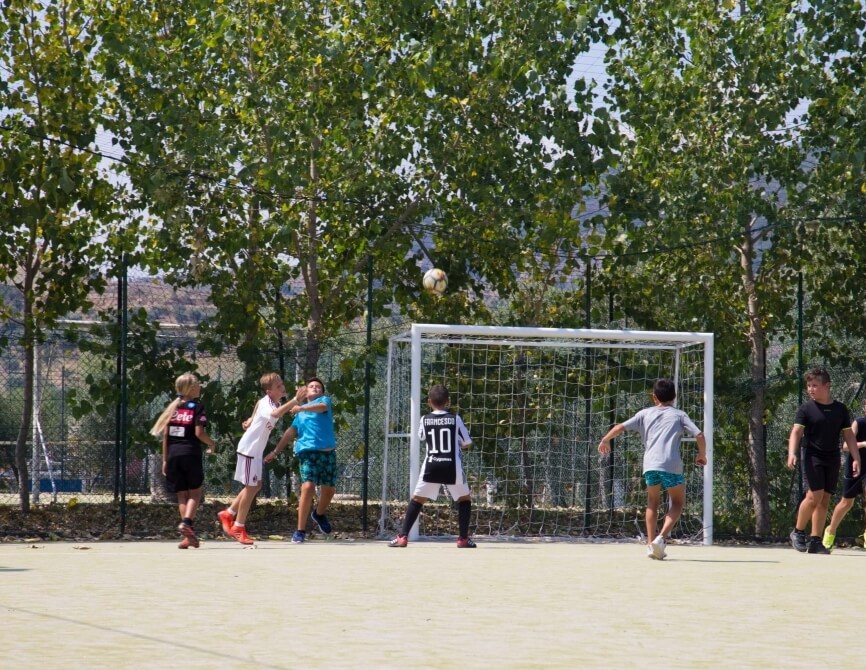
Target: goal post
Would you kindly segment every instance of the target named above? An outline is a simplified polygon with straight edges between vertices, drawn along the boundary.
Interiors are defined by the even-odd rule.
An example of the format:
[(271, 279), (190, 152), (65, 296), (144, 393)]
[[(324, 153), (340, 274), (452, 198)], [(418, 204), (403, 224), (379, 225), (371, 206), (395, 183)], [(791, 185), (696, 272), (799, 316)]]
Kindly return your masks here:
[[(695, 439), (683, 437), (686, 506), (673, 538), (713, 544), (713, 333), (424, 324), (413, 324), (410, 330), (390, 338), (386, 382), (382, 501), (379, 532), (384, 536), (396, 534), (418, 477), (423, 450), (417, 432), (429, 385), (442, 382), (450, 391), (452, 407), (466, 422), (474, 444), (462, 457), (473, 500), (472, 530), (475, 535), (498, 537), (533, 537), (603, 539), (632, 538), (643, 532), (646, 494), (642, 478), (643, 445), (636, 433), (626, 433), (614, 440), (611, 456), (601, 457), (595, 448), (608, 429), (650, 404), (651, 385), (659, 376), (673, 378), (677, 391), (676, 403), (703, 429), (707, 444), (707, 466), (694, 466)], [(456, 520), (448, 493), (443, 490), (437, 502), (429, 502), (412, 536), (453, 536)]]

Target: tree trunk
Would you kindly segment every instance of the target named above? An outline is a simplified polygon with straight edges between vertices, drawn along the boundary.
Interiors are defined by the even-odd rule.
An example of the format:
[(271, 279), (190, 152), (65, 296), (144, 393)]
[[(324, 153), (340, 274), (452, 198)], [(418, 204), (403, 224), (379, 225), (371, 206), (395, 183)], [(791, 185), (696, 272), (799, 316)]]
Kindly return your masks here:
[(177, 499), (176, 495), (169, 491), (166, 479), (162, 472), (162, 456), (161, 452), (147, 455), (149, 462), (151, 503), (176, 503)]
[[(27, 489), (30, 482), (30, 475), (27, 463), (27, 437), (30, 433), (30, 429), (33, 411), (33, 378), (35, 367), (33, 358), (36, 354), (36, 349), (33, 345), (33, 309), (25, 292), (24, 305), (24, 393), (21, 426), (18, 430), (18, 439), (15, 443), (15, 465), (18, 469), (18, 498), (20, 502), (21, 511), (26, 515), (30, 510), (30, 494)], [(33, 487), (38, 486), (39, 482), (34, 480)]]
[(770, 523), (768, 479), (766, 463), (767, 453), (765, 433), (763, 419), (765, 404), (765, 391), (763, 386), (756, 386), (754, 396), (750, 404), (749, 415), (749, 435), (748, 442), (750, 469), (750, 482), (752, 490), (753, 504), (753, 509), (755, 516), (755, 533), (759, 536), (769, 536), (771, 527)]
[(746, 226), (744, 246), (741, 250), (741, 265), (743, 272), (743, 281), (746, 295), (749, 326), (749, 339), (751, 351), (750, 361), (752, 388), (753, 394), (749, 410), (749, 426), (747, 446), (750, 469), (750, 483), (755, 521), (755, 533), (759, 536), (767, 536), (770, 532), (769, 491), (766, 460), (767, 455), (764, 420), (764, 415), (766, 404), (766, 386), (765, 381), (766, 351), (762, 320), (762, 310), (756, 286), (754, 266), (754, 242), (751, 232), (754, 219)]

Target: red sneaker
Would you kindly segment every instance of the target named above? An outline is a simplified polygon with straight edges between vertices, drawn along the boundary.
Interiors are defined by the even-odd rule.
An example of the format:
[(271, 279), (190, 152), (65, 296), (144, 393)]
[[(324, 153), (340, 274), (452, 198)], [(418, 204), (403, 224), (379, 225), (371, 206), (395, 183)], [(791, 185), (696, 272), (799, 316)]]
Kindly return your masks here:
[(457, 548), (476, 548), (476, 545), (473, 540), (467, 537), (462, 537), (457, 539)]
[(198, 548), (200, 544), (198, 539), (195, 534), (193, 527), (182, 522), (178, 525), (178, 529), (182, 536), (182, 540), (178, 547), (184, 549), (191, 547)]
[(392, 540), (391, 540), (388, 546), (390, 547), (403, 548), (407, 547), (408, 543), (408, 537), (404, 535), (398, 535)]
[(248, 536), (244, 527), (233, 526), (230, 532), (231, 536), (240, 543), (246, 545), (251, 545), (254, 543), (254, 539)]
[(221, 524), (223, 532), (228, 536), (233, 537), (232, 532), (232, 528), (234, 524), (234, 517), (227, 509), (220, 511), (217, 515)]
[(178, 549), (199, 548), (200, 543), (197, 537), (194, 535), (190, 537), (184, 536), (178, 545)]
[(195, 535), (193, 527), (183, 522), (178, 525), (178, 531), (184, 536), (188, 538), (190, 537), (194, 537)]

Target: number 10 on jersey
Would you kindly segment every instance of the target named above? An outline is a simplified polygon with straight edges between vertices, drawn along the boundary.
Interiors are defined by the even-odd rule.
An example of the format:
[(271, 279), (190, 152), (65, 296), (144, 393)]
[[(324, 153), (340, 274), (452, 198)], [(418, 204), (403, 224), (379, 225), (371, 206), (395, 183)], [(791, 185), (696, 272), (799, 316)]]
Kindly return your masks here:
[(427, 437), (426, 441), (429, 454), (448, 454), (453, 452), (452, 437), (453, 431), (451, 427), (441, 427), (443, 428), (434, 429), (427, 431)]

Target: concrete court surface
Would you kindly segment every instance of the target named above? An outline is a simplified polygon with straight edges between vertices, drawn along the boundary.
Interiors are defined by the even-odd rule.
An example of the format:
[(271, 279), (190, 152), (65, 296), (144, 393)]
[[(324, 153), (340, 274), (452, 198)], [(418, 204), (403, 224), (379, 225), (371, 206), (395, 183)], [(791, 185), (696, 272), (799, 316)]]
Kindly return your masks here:
[(480, 537), (476, 550), (458, 550), (452, 542), (417, 542), (404, 549), (389, 549), (383, 541), (258, 542), (253, 549), (228, 541), (203, 542), (200, 549), (181, 551), (171, 542), (0, 543), (0, 668), (487, 668), (866, 668), (862, 606), (866, 602), (865, 551), (853, 549), (838, 550), (831, 556), (799, 554), (789, 547), (669, 546), (666, 561), (647, 560), (642, 545), (551, 542), (486, 542)]

